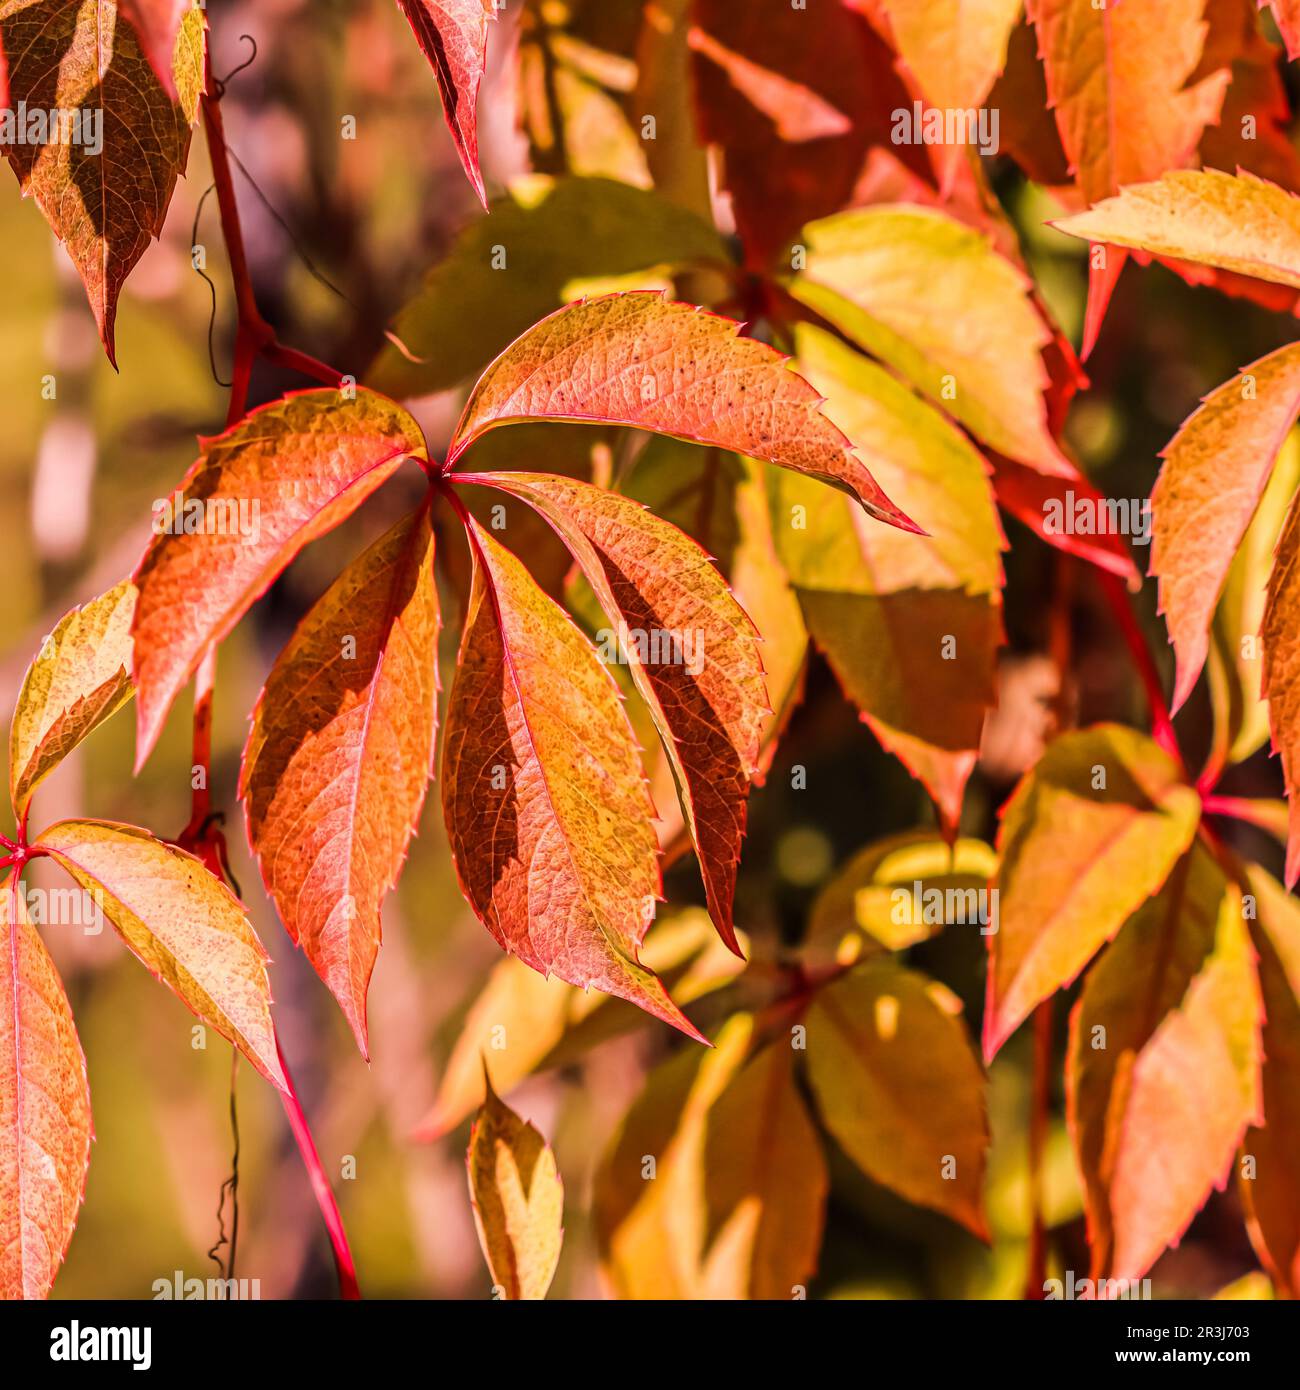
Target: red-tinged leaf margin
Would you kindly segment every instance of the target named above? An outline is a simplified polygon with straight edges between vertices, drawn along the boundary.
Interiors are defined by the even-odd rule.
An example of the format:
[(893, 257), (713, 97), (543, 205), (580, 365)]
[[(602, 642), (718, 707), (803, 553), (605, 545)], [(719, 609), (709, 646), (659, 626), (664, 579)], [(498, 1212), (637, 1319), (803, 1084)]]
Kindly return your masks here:
[(396, 0), (436, 77), (449, 131), (466, 174), (486, 211), (488, 202), (479, 163), (476, 107), (486, 62), (489, 21), (497, 18), (492, 0)]
[(116, 0), (118, 14), (125, 19), (135, 31), (139, 44), (164, 90), (174, 98), (177, 94), (172, 62), (176, 41), (184, 15), (191, 7), (190, 0)]
[[(573, 422), (618, 424), (662, 434), (689, 442), (719, 447), (805, 473), (851, 493), (875, 519), (917, 534), (922, 529), (895, 506), (879, 487), (845, 435), (823, 411), (824, 399), (792, 366), (790, 356), (741, 333), (745, 325), (696, 305), (673, 300), (660, 290), (631, 290), (581, 299), (554, 311), (527, 330), (494, 359), (480, 376), (470, 394), (453, 435), (443, 472), (451, 472), (466, 449), (486, 431), (523, 420), (551, 419)], [(732, 372), (744, 365), (759, 372), (779, 367), (785, 374), (775, 378), (789, 393), (783, 405), (803, 412), (820, 437), (813, 441), (812, 453), (827, 452), (834, 465), (804, 466), (770, 437), (749, 440), (701, 431), (687, 432), (647, 421), (644, 411), (507, 410), (518, 388), (491, 409), (482, 409), (481, 399), (524, 347), (542, 340), (568, 317), (585, 312), (615, 313), (624, 305), (628, 314), (653, 315), (658, 311), (692, 325), (737, 356)], [(552, 351), (551, 362), (574, 344), (569, 342)], [(648, 402), (659, 404), (666, 397), (658, 391)], [(534, 367), (525, 378), (525, 382), (540, 370)], [(575, 406), (583, 405), (580, 392), (575, 398)], [(572, 388), (573, 374), (565, 373)]]
[[(0, 972), (0, 1056), (6, 1067), (0, 1078), (0, 1189), (6, 1200), (0, 1203), (0, 1299), (41, 1299), (48, 1294), (71, 1241), (84, 1192), (94, 1131), (86, 1064), (67, 997), (58, 973), (37, 931), (27, 919), (19, 874), (12, 870), (0, 888), (0, 937), (6, 957)], [(36, 1059), (46, 1070), (36, 1085), (25, 1085), (24, 1036), (31, 1022), (24, 996), (38, 996), (51, 1021), (55, 1054)], [(38, 1192), (38, 1211), (29, 1219), (47, 1254), (41, 1269), (28, 1265), (29, 1222), (24, 1195), (28, 1182), (24, 1174), (29, 1143), (40, 1152), (29, 1179)], [(68, 1145), (61, 1162), (27, 1128), (29, 1104), (44, 1111), (35, 1124), (62, 1128)], [(49, 1072), (56, 1068), (61, 1085), (56, 1095)]]
[[(690, 536), (632, 499), (578, 482), (545, 474), (459, 474), (460, 480), (493, 487), (524, 500), (546, 520), (573, 555), (610, 620), (639, 628), (641, 617), (620, 603), (619, 592), (649, 605), (611, 545), (597, 540), (547, 487), (581, 494), (622, 514), (616, 523), (623, 529), (640, 531), (645, 542), (695, 552), (696, 572), (705, 574), (711, 593), (699, 603), (730, 607), (726, 617), (738, 640), (752, 646), (752, 669), (745, 676), (759, 685), (762, 701), (747, 697), (733, 671), (722, 676), (748, 704), (739, 720), (728, 726), (697, 685), (675, 679), (686, 667), (642, 663), (633, 643), (624, 644), (630, 672), (649, 709), (671, 761), (705, 887), (710, 914), (724, 943), (735, 954), (743, 957), (732, 920), (735, 883), (746, 822), (748, 792), (758, 772), (762, 721), (772, 711), (767, 703), (757, 630), (704, 549)], [(729, 768), (698, 763), (689, 753), (702, 737), (694, 726), (704, 725), (715, 758), (721, 742), (735, 759)], [(721, 802), (732, 819), (731, 827), (716, 834), (700, 820), (704, 806)], [(684, 569), (666, 577), (675, 580), (689, 572)]]

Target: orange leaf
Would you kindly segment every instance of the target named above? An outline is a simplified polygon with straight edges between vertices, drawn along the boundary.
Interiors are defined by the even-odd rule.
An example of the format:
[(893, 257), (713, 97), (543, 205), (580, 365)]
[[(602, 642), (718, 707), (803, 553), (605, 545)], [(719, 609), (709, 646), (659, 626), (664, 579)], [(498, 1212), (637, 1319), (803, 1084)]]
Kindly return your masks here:
[(1255, 866), (1249, 866), (1247, 886), (1255, 898), (1257, 917), (1250, 928), (1256, 950), (1264, 1014), (1262, 1087), (1263, 1125), (1247, 1131), (1242, 1153), (1255, 1161), (1253, 1177), (1242, 1174), (1239, 1183), (1252, 1242), (1283, 1296), (1293, 1299), (1300, 1296), (1300, 1187), (1294, 1158), (1300, 1141), (1300, 908), (1275, 880)]
[(1195, 833), (1200, 811), (1199, 797), (1184, 782), (1173, 760), (1149, 738), (1117, 725), (1101, 725), (1057, 738), (1018, 786), (1002, 811), (998, 845), (1002, 860), (997, 882), (999, 931), (991, 936), (983, 1052), (989, 1061), (1038, 1003), (1074, 979), (1099, 947), (1111, 939), (1133, 912), (1159, 888)]
[(442, 769), (443, 813), (462, 892), (499, 944), (539, 972), (625, 998), (694, 1037), (701, 1038), (669, 998), (659, 978), (639, 963), (639, 949), (661, 893), (653, 812), (637, 750), (616, 685), (572, 620), (540, 590), (517, 559), (473, 519), (466, 518), (474, 560), (474, 577), (446, 719)]
[(27, 919), (21, 882), (12, 872), (0, 888), (0, 923), (5, 947), (0, 968), (0, 1299), (41, 1299), (49, 1292), (71, 1240), (83, 1194), (93, 1131), (85, 1063), (64, 987), (38, 934)]
[(1188, 698), (1205, 661), (1214, 611), (1235, 556), (1258, 505), (1278, 453), (1300, 409), (1300, 345), (1291, 344), (1261, 359), (1208, 395), (1163, 452), (1164, 465), (1152, 494), (1153, 538), (1151, 573), (1159, 578), (1160, 611), (1165, 615), (1178, 666), (1173, 705), (1175, 710)]
[(888, 961), (870, 961), (818, 992), (807, 1016), (807, 1063), (813, 1095), (823, 1120), (850, 1158), (871, 1178), (911, 1201), (943, 1213), (985, 1239), (986, 1235), (982, 1196), (985, 1155), (989, 1142), (982, 1073), (961, 1018), (961, 1004), (944, 986)]
[(496, 1095), (485, 1075), (486, 1096), (471, 1131), (466, 1161), (470, 1195), (480, 1244), (499, 1295), (510, 1300), (543, 1300), (554, 1276), (562, 1245), (563, 1189), (552, 1151), (539, 1132), (513, 1112)]
[(132, 645), (130, 632), (137, 594), (130, 581), (124, 581), (86, 605), (67, 613), (47, 639), (26, 673), (16, 705), (10, 732), (10, 791), (16, 820), (24, 824), (33, 790), (79, 742), (127, 702), (133, 693), (130, 675)]
[(1072, 1017), (1067, 1084), (1070, 1123), (1084, 1179), (1094, 1277), (1139, 1281), (1166, 1246), (1176, 1243), (1214, 1186), (1223, 1186), (1245, 1127), (1257, 1113), (1260, 1007), (1241, 895), (1199, 841), (1176, 865), (1165, 888), (1130, 919), (1090, 973)]
[(340, 1003), (362, 1051), (367, 1054), (366, 995), (381, 937), (380, 904), (396, 881), (417, 824), (432, 765), (437, 694), (438, 597), (433, 575), (434, 540), (427, 505), (392, 528), (349, 566), (308, 613), (276, 662), (255, 709), (240, 776), (248, 829), (268, 893), (288, 930)]
[(437, 80), (446, 120), (463, 167), (485, 209), (488, 205), (479, 164), (476, 109), (479, 90), (486, 63), (488, 21), (496, 18), (493, 0), (397, 0)]
[(172, 64), (177, 38), (184, 15), (191, 7), (191, 0), (118, 0), (118, 12), (134, 29), (141, 48), (163, 88), (171, 96), (176, 96), (176, 82)]
[(482, 374), (465, 408), (448, 457), (448, 469), (475, 439), (491, 428), (524, 419), (588, 420), (628, 425), (761, 458), (847, 488), (875, 518), (911, 530), (917, 529), (885, 496), (838, 429), (821, 413), (819, 396), (772, 347), (738, 335), (740, 324), (649, 291), (634, 291), (577, 302), (549, 316), (517, 340)]
[(732, 906), (750, 782), (757, 768), (762, 723), (769, 711), (755, 630), (706, 553), (694, 540), (632, 500), (576, 480), (536, 473), (466, 475), (525, 499), (549, 521), (575, 556), (607, 616), (621, 624), (617, 632), (606, 630), (606, 659), (625, 659), (669, 753), (705, 885), (710, 912), (724, 941), (737, 952)]
[(1285, 881), (1290, 889), (1300, 877), (1300, 643), (1297, 639), (1296, 613), (1300, 611), (1300, 501), (1293, 501), (1279, 540), (1274, 565), (1268, 584), (1268, 594), (1260, 636), (1263, 644), (1263, 672), (1262, 695), (1267, 698), (1273, 750), (1280, 754), (1287, 793), (1289, 829), (1286, 854)]
[(129, 25), (119, 24), (113, 0), (87, 5), (78, 0), (14, 0), (0, 11), (0, 45), (8, 56), (8, 101), (15, 109), (25, 103), (29, 115), (53, 110), (77, 112), (82, 128), (71, 128), (71, 140), (49, 130), (36, 142), (6, 136), (2, 143), (25, 195), (33, 196), (57, 237), (63, 242), (85, 285), (105, 351), (115, 366), (114, 325), (118, 298), (126, 277), (162, 229), (177, 176), (184, 170), (203, 77), (204, 17), (202, 9), (188, 11), (170, 56), (177, 98), (164, 91)]
[(1286, 46), (1288, 59), (1294, 59), (1300, 55), (1300, 4), (1295, 0), (1258, 0), (1260, 10), (1267, 3), (1271, 9)]
[(200, 1018), (243, 1052), (260, 1073), (283, 1091), (288, 1089), (280, 1064), (270, 1011), (271, 997), (267, 971), (268, 958), (238, 898), (195, 857), (133, 826), (91, 820), (60, 821), (45, 831), (31, 848), (52, 857), (89, 893), (137, 958)]
[(164, 510), (155, 513), (155, 535), (134, 576), (139, 593), (134, 624), (134, 676), (138, 692), (137, 771), (155, 744), (172, 701), (196, 670), (209, 644), (221, 640), (305, 545), (339, 524), (392, 474), (406, 457), (428, 457), (418, 424), (400, 407), (373, 392), (360, 390), (354, 402), (343, 400), (337, 390), (323, 389), (294, 394), (257, 410), (218, 437), (200, 440), (201, 454)]
[(1116, 192), (1121, 186), (1155, 178), (1167, 170), (1185, 165), (1193, 156), (1204, 127), (1218, 118), (1230, 72), (1223, 68), (1186, 87), (1200, 60), (1206, 32), (1202, 16), (1205, 0), (1128, 0), (1097, 7), (1092, 0), (1028, 0), (1027, 8), (1038, 34), (1050, 98), (1063, 146), (1084, 198), (1091, 204)]

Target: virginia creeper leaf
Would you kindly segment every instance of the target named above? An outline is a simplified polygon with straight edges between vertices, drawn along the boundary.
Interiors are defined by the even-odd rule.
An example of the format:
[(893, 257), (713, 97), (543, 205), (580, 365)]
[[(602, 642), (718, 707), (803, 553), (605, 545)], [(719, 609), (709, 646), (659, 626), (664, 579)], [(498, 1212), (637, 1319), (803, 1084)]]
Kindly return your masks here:
[(66, 820), (47, 828), (32, 847), (53, 857), (95, 901), (135, 956), (203, 1021), (240, 1049), (262, 1075), (286, 1092), (270, 1010), (271, 998), (267, 969), (268, 957), (237, 897), (196, 858), (134, 826), (91, 820)]
[(984, 462), (963, 432), (879, 367), (820, 329), (799, 325), (796, 340), (800, 370), (827, 399), (826, 410), (910, 515), (919, 516), (927, 534), (920, 538), (869, 525), (841, 495), (789, 472), (774, 479), (771, 522), (777, 550), (798, 596), (809, 632), (879, 741), (917, 775), (935, 800), (944, 826), (955, 826), (966, 781), (975, 763), (985, 711), (994, 702), (994, 660), (1001, 637), (1002, 536)]
[(917, 529), (885, 496), (838, 429), (821, 413), (819, 397), (773, 348), (739, 335), (739, 324), (650, 292), (627, 292), (575, 303), (543, 320), (502, 353), (481, 376), (465, 408), (448, 457), (449, 468), (474, 439), (491, 428), (523, 419), (592, 420), (631, 426), (744, 453), (836, 484), (852, 492), (874, 517), (909, 530)]
[(694, 1037), (700, 1037), (669, 998), (659, 979), (639, 962), (639, 950), (661, 892), (652, 807), (636, 748), (615, 683), (571, 618), (537, 587), (517, 559), (471, 518), (468, 527), (474, 554), (474, 579), (446, 719), (442, 771), (443, 810), (460, 884), (467, 900), (500, 945), (540, 972), (629, 1000)]
[(960, 1016), (961, 1004), (943, 985), (888, 961), (870, 961), (818, 992), (807, 1014), (807, 1066), (814, 1099), (823, 1121), (850, 1158), (872, 1179), (914, 1203), (938, 1210), (984, 1239), (986, 1230), (981, 1193), (988, 1134), (983, 1075)]
[(732, 909), (750, 782), (757, 769), (761, 725), (769, 711), (756, 631), (705, 552), (694, 540), (632, 500), (578, 481), (539, 473), (466, 475), (523, 498), (544, 515), (569, 547), (609, 618), (621, 624), (609, 643), (626, 660), (673, 763), (691, 837), (698, 856), (710, 911), (724, 941), (737, 951)]
[(1247, 886), (1255, 901), (1258, 916), (1251, 923), (1264, 1014), (1262, 1087), (1263, 1125), (1249, 1129), (1243, 1142), (1243, 1153), (1254, 1158), (1253, 1178), (1243, 1175), (1239, 1183), (1251, 1238), (1260, 1257), (1283, 1296), (1294, 1299), (1300, 1294), (1300, 1185), (1294, 1159), (1300, 1136), (1300, 908), (1275, 880), (1255, 866), (1249, 866)]
[(85, 1062), (63, 985), (41, 939), (27, 918), (21, 883), (12, 871), (0, 889), (0, 924), (3, 928), (4, 951), (0, 968), (0, 1299), (42, 1299), (48, 1294), (70, 1243), (84, 1191), (93, 1129)]
[(380, 906), (396, 881), (417, 824), (432, 767), (437, 696), (438, 597), (433, 575), (434, 542), (427, 505), (397, 524), (349, 565), (303, 620), (276, 662), (255, 708), (240, 777), (248, 830), (268, 892), (289, 932), (338, 1000), (363, 1052), (367, 1054), (366, 995), (381, 937)]
[(138, 693), (137, 768), (143, 764), (157, 739), (171, 703), (197, 668), (208, 646), (222, 639), (305, 545), (340, 523), (391, 475), (406, 457), (427, 458), (420, 427), (401, 407), (364, 389), (350, 402), (330, 388), (294, 394), (256, 410), (222, 435), (200, 440), (201, 454), (164, 510), (155, 514), (156, 534), (133, 576), (139, 592), (134, 623), (134, 676)]
[(52, 138), (45, 144), (7, 138), (2, 142), (25, 196), (33, 196), (57, 237), (63, 242), (85, 286), (109, 362), (115, 362), (114, 327), (118, 299), (124, 282), (153, 239), (160, 235), (177, 177), (184, 169), (203, 79), (204, 14), (198, 7), (187, 12), (170, 57), (176, 97), (164, 90), (128, 24), (120, 24), (113, 0), (4, 0), (0, 5), (0, 43), (8, 58), (9, 103), (32, 110), (78, 112), (81, 125), (81, 140)]
[(1269, 4), (1285, 44), (1288, 58), (1295, 59), (1300, 53), (1300, 4), (1295, 0), (1259, 0), (1259, 8), (1263, 8), (1265, 3)]
[(28, 669), (16, 704), (10, 732), (10, 793), (16, 819), (23, 823), (35, 787), (75, 746), (130, 699), (133, 689), (129, 674), (132, 662), (131, 626), (137, 595), (131, 581), (124, 581), (81, 608), (73, 609), (59, 622)]
[(1092, 204), (1116, 192), (1122, 186), (1151, 179), (1189, 162), (1206, 124), (1217, 119), (1230, 73), (1222, 68), (1189, 87), (1185, 85), (1198, 66), (1205, 38), (1204, 0), (1139, 0), (1097, 8), (1090, 0), (1027, 0), (1027, 9), (1037, 31), (1046, 74), (1047, 90), (1065, 152), (1084, 198)]
[(469, 1190), (480, 1244), (499, 1295), (509, 1300), (542, 1300), (551, 1284), (562, 1246), (563, 1187), (550, 1146), (531, 1124), (521, 1119), (497, 1097), (488, 1081), (484, 1103), (472, 1127), (466, 1161)]
[(1152, 494), (1153, 538), (1151, 573), (1159, 578), (1160, 603), (1178, 659), (1173, 708), (1188, 698), (1205, 661), (1212, 619), (1233, 559), (1253, 517), (1277, 455), (1300, 410), (1300, 344), (1292, 344), (1258, 360), (1210, 394), (1163, 451), (1164, 465)]
[(1000, 931), (989, 937), (990, 955), (984, 1028), (984, 1055), (989, 1061), (1038, 1003), (1074, 979), (1098, 948), (1110, 940), (1137, 908), (1159, 888), (1195, 833), (1201, 807), (1196, 793), (1184, 783), (1174, 761), (1148, 737), (1116, 725), (1101, 725), (1057, 738), (1020, 783), (1002, 811), (997, 845), (1002, 858), (997, 882)]
[(1258, 1111), (1259, 1001), (1240, 892), (1199, 842), (1175, 866), (1164, 889), (1137, 910), (1091, 971), (1072, 1017), (1067, 1086), (1070, 1121), (1086, 1192), (1094, 1277), (1139, 1280), (1167, 1245), (1177, 1242), (1213, 1187), (1223, 1185), (1248, 1122)]
[(489, 20), (497, 17), (492, 0), (397, 0), (436, 76), (447, 124), (466, 173), (485, 209), (487, 200), (478, 158), (476, 106), (485, 67)]
[(1300, 877), (1300, 641), (1297, 636), (1296, 614), (1300, 611), (1300, 501), (1293, 499), (1277, 548), (1276, 558), (1270, 578), (1261, 634), (1263, 649), (1263, 696), (1267, 698), (1273, 749), (1281, 756), (1288, 803), (1289, 833), (1286, 853), (1285, 882), (1290, 889)]
[(1060, 452), (1049, 431), (1043, 393), (1049, 381), (1042, 354), (1052, 335), (1031, 301), (1026, 276), (994, 249), (986, 235), (934, 209), (884, 205), (844, 212), (806, 226), (800, 234), (804, 268), (789, 283), (790, 292), (873, 355), (884, 361), (998, 452), (1045, 473), (1071, 476), (1076, 471)]
[(135, 31), (139, 45), (165, 92), (174, 98), (177, 94), (173, 62), (177, 39), (184, 16), (191, 7), (190, 0), (118, 0), (118, 12)]
[(1156, 181), (1131, 186), (1084, 212), (1052, 224), (1069, 235), (1222, 269), (1300, 289), (1300, 198), (1250, 174), (1231, 175), (1215, 170), (1168, 172)]
[[(437, 1139), (456, 1127), (482, 1103), (485, 1095), (482, 1057), (489, 1054), (497, 1086), (506, 1093), (527, 1076), (557, 1066), (602, 1041), (645, 1024), (646, 1014), (625, 1001), (575, 988), (556, 978), (545, 978), (514, 956), (498, 961), (472, 1005), (443, 1069), (436, 1103), (414, 1132), (419, 1140)], [(689, 908), (657, 922), (642, 946), (643, 963), (663, 979), (674, 998), (684, 1006), (725, 986), (740, 972), (744, 964), (719, 940), (706, 911)]]
[(791, 1299), (815, 1269), (821, 1242), (823, 1216), (829, 1181), (821, 1144), (796, 1085), (793, 1048), (780, 1037), (749, 1060), (718, 1097), (707, 1113), (702, 1160), (706, 1230), (701, 1272), (701, 1297), (713, 1299)]

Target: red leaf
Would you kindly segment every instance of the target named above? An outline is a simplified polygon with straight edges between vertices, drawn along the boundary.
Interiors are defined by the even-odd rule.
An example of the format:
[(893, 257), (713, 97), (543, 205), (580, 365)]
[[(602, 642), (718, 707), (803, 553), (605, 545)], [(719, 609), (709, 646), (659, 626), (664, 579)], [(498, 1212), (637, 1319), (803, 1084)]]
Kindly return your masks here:
[(491, 0), (397, 0), (436, 76), (447, 123), (463, 166), (485, 209), (487, 200), (478, 158), (476, 105), (485, 66), (488, 21), (497, 17)]
[(287, 929), (335, 995), (367, 1056), (366, 995), (381, 937), (380, 903), (396, 882), (421, 810), (432, 765), (437, 691), (438, 598), (433, 575), (433, 539), (427, 506), (394, 527), (353, 562), (307, 614), (273, 668), (255, 709), (240, 776), (249, 834), (268, 891)]
[(176, 85), (171, 63), (183, 16), (191, 7), (191, 0), (117, 0), (119, 14), (128, 21), (135, 31), (141, 48), (167, 94), (176, 97)]
[(137, 770), (149, 756), (174, 698), (192, 676), (210, 643), (220, 641), (306, 544), (338, 525), (390, 476), (406, 457), (427, 458), (423, 437), (416, 422), (398, 406), (373, 392), (359, 391), (355, 401), (342, 401), (338, 390), (325, 389), (295, 394), (260, 408), (218, 437), (200, 440), (201, 454), (164, 511), (155, 514), (155, 529), (194, 517), (199, 531), (158, 531), (134, 575), (139, 594), (134, 621), (134, 679), (138, 690)]

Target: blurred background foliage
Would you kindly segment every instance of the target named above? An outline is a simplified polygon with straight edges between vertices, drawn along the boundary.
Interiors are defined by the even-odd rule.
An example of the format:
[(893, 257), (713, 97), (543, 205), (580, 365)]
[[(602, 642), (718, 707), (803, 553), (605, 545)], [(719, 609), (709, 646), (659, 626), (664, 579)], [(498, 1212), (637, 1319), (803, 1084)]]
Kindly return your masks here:
[[(666, 259), (691, 262), (681, 293), (724, 300), (733, 228), (713, 229), (704, 155), (685, 134), (684, 70), (646, 24), (639, 0), (510, 0), (493, 32), (480, 110), (484, 170), (496, 209), (485, 221), (445, 132), (434, 83), (401, 15), (388, 0), (267, 0), (214, 6), (213, 67), (221, 75), (258, 50), (224, 98), (231, 148), (250, 176), (238, 185), (258, 298), (283, 340), (414, 402), (434, 450), (445, 446), (469, 377), (534, 319), (590, 287), (667, 283)], [(247, 717), (266, 671), (298, 618), (344, 564), (398, 515), (420, 486), (413, 467), (372, 500), (354, 522), (310, 548), (220, 651), (213, 802), (226, 810), (234, 870), (272, 957), (278, 1023), (349, 1231), (366, 1294), (396, 1297), (486, 1296), (490, 1283), (476, 1246), (464, 1177), (465, 1120), (431, 1143), (411, 1137), (431, 1109), (464, 1018), (501, 956), (458, 893), (434, 793), (399, 890), (384, 908), (384, 944), (371, 988), (372, 1066), (361, 1061), (340, 1013), (273, 917), (247, 853), (234, 790)], [(127, 283), (118, 320), (119, 375), (101, 354), (81, 287), (36, 209), (10, 182), (0, 198), (0, 242), (8, 253), (0, 347), (0, 547), (6, 559), (0, 695), (10, 709), (27, 663), (61, 614), (127, 574), (146, 545), (151, 502), (172, 490), (194, 457), (194, 436), (221, 429), (227, 398), (208, 365), (209, 288), (190, 268), (191, 229), (210, 176), (198, 136), (163, 233)], [(146, 976), (114, 937), (48, 927), (44, 934), (67, 983), (88, 1059), (97, 1133), (83, 1214), (54, 1297), (149, 1297), (154, 1279), (213, 1274), (219, 1192), (230, 1170), (230, 1050), (214, 1035), (196, 1051), (188, 1012)], [(934, 823), (924, 792), (876, 742), (816, 656), (795, 699), (801, 652), (775, 642), (768, 661), (793, 709), (763, 787), (753, 792), (736, 922), (769, 959), (801, 938), (812, 904), (856, 851), (887, 833)], [(1167, 270), (1127, 269), (1066, 433), (1090, 479), (1113, 496), (1146, 495), (1168, 437), (1210, 387), (1295, 334), (1289, 317), (1188, 285)], [(951, 1223), (876, 1188), (833, 1147), (825, 1240), (812, 1297), (1017, 1297), (1023, 1285), (1029, 1222), (1025, 1135), (1032, 1038), (1023, 1028), (990, 1070), (989, 1249)], [(1145, 720), (1141, 693), (1098, 591), (1084, 571), (1065, 593), (1056, 554), (1008, 519), (1007, 645), (981, 763), (967, 793), (962, 833), (992, 841), (997, 808), (1057, 721)], [(552, 1140), (567, 1189), (565, 1246), (553, 1298), (603, 1292), (589, 1214), (593, 1168), (652, 1064), (688, 1043), (646, 1024), (522, 1083), (510, 1103)], [(303, 1172), (272, 1092), (244, 1067), (239, 1079), (239, 1276), (260, 1278), (263, 1297), (329, 1295), (330, 1257)], [(657, 441), (675, 456), (652, 468), (628, 431), (523, 426), (491, 435), (478, 446), (477, 466), (549, 469), (618, 482), (671, 517), (691, 509), (723, 563), (744, 521), (741, 463)], [(38, 823), (78, 813), (131, 821), (174, 835), (188, 817), (188, 703), (182, 700), (146, 769), (132, 778), (133, 722), (121, 715), (69, 759), (37, 795)], [(986, 171), (1055, 319), (1077, 342), (1086, 287), (1085, 248), (1043, 226), (1060, 207), (1004, 157)], [(1231, 1193), (1214, 1196), (1183, 1243), (1154, 1270), (1158, 1293), (1207, 1295), (1256, 1267)], [(1046, 1204), (1060, 1262), (1086, 1269), (1080, 1195), (1057, 1093), (1047, 1147)], [(955, 990), (973, 1020), (982, 1008), (983, 940), (961, 927), (908, 948), (909, 960)], [(197, 230), (215, 286), (214, 362), (226, 373), (233, 303), (212, 199)], [(582, 605), (557, 546), (511, 514), (510, 534), (548, 588)], [(452, 668), (466, 561), (459, 536), (446, 534), (444, 680)], [(1226, 794), (1278, 794), (1278, 775), (1263, 750), (1232, 772)], [(665, 919), (703, 899), (689, 858), (667, 873)], [(1208, 744), (1210, 724), (1202, 689), (1179, 722), (1192, 756)], [(1058, 689), (1051, 614), (1067, 613), (1074, 683)], [(652, 90), (662, 119), (653, 145), (638, 138), (635, 114)], [(259, 366), (253, 402), (301, 383)], [(1140, 601), (1166, 675), (1169, 666), (1149, 584)], [(512, 249), (506, 273), (484, 271), (484, 253), (500, 241)], [(1251, 847), (1273, 869), (1281, 860), (1262, 839)], [(417, 362), (383, 337), (389, 324)], [(1068, 1010), (1057, 1001), (1058, 1049)]]

